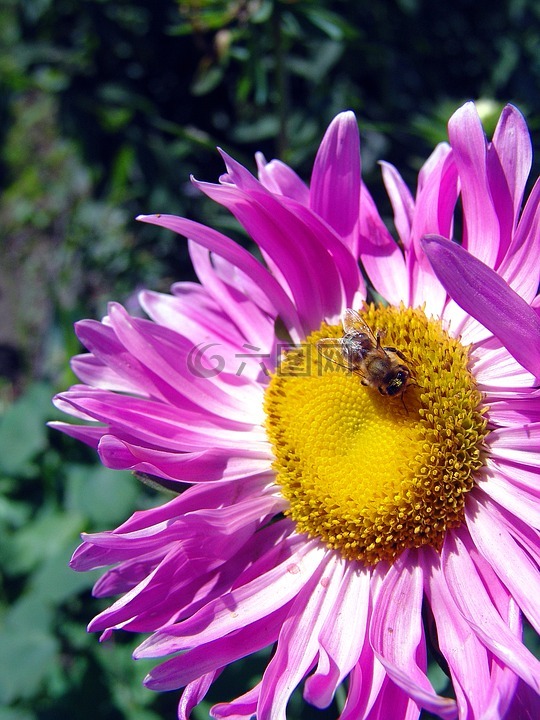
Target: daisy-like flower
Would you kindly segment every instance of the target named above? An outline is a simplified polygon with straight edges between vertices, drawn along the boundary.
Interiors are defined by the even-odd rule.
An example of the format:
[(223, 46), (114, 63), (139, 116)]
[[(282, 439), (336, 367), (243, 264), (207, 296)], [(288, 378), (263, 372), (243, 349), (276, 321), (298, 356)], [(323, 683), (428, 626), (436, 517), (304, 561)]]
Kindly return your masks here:
[[(121, 596), (88, 626), (107, 637), (116, 629), (149, 634), (135, 652), (137, 658), (166, 658), (145, 680), (155, 690), (183, 689), (178, 716), (185, 719), (228, 665), (270, 645), (274, 650), (259, 683), (240, 698), (225, 698), (210, 711), (214, 718), (281, 720), (293, 690), (302, 683), (304, 700), (321, 709), (330, 705), (340, 684), (347, 689), (340, 720), (417, 719), (422, 709), (442, 718), (537, 718), (540, 713), (540, 663), (522, 642), (523, 616), (540, 631), (540, 489), (540, 331), (538, 286), (540, 277), (540, 182), (521, 208), (532, 155), (526, 123), (514, 106), (504, 108), (491, 143), (486, 140), (475, 106), (468, 102), (449, 121), (449, 144), (439, 144), (420, 171), (414, 197), (394, 167), (383, 162), (383, 177), (393, 211), (396, 240), (384, 224), (361, 177), (357, 122), (351, 111), (339, 115), (330, 125), (317, 154), (309, 188), (288, 165), (258, 157), (258, 179), (224, 153), (227, 171), (218, 184), (194, 182), (199, 189), (232, 212), (260, 249), (261, 261), (220, 232), (184, 218), (158, 214), (139, 218), (186, 236), (200, 284), (181, 282), (168, 295), (142, 291), (139, 302), (150, 319), (134, 318), (114, 303), (102, 323), (86, 320), (77, 324), (78, 337), (90, 352), (74, 359), (74, 369), (82, 383), (57, 397), (58, 407), (89, 424), (57, 424), (63, 431), (96, 447), (103, 464), (148, 476), (180, 494), (162, 506), (136, 513), (116, 530), (85, 536), (71, 563), (79, 571), (112, 565), (95, 586), (95, 596)], [(451, 678), (452, 697), (439, 696), (427, 675), (428, 652)]]

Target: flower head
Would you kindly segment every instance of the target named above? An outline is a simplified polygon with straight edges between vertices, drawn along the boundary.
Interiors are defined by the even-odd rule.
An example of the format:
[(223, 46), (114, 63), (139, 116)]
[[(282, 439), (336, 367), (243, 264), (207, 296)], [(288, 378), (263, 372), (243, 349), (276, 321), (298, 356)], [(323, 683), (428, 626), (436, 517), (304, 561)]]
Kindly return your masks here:
[[(212, 708), (213, 718), (284, 719), (290, 694), (301, 682), (307, 703), (326, 708), (343, 680), (348, 689), (340, 720), (417, 717), (423, 708), (442, 718), (533, 718), (539, 709), (540, 664), (522, 643), (522, 614), (539, 631), (540, 427), (540, 297), (540, 183), (521, 207), (532, 156), (524, 118), (511, 106), (504, 108), (491, 143), (486, 140), (475, 106), (469, 102), (450, 118), (449, 143), (439, 145), (421, 169), (414, 197), (392, 165), (381, 165), (393, 212), (396, 238), (387, 230), (360, 175), (359, 136), (353, 113), (342, 113), (332, 122), (318, 151), (309, 188), (283, 163), (258, 157), (258, 179), (223, 153), (227, 171), (218, 184), (194, 182), (199, 189), (231, 211), (261, 250), (262, 262), (220, 232), (183, 218), (158, 214), (139, 218), (186, 235), (200, 284), (178, 283), (169, 295), (142, 291), (139, 302), (150, 319), (133, 318), (115, 303), (104, 320), (77, 323), (78, 336), (90, 352), (72, 361), (82, 384), (57, 397), (58, 406), (89, 424), (56, 424), (62, 430), (96, 447), (104, 464), (145, 474), (180, 493), (164, 506), (136, 513), (116, 530), (85, 536), (71, 563), (76, 570), (111, 566), (94, 588), (97, 596), (121, 595), (89, 625), (107, 635), (118, 629), (151, 634), (137, 649), (136, 657), (167, 657), (145, 680), (155, 690), (184, 688), (178, 716), (185, 719), (227, 665), (271, 644), (275, 650), (257, 687)], [(427, 675), (427, 651), (432, 648), (452, 682), (454, 698), (438, 695)]]

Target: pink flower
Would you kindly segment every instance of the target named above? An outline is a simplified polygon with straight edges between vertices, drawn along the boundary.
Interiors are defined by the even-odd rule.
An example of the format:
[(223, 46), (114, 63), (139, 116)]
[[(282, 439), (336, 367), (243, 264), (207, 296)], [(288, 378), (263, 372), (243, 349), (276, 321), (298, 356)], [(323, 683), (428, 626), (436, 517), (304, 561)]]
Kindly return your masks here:
[[(522, 643), (522, 615), (539, 631), (540, 425), (540, 329), (538, 288), (540, 276), (539, 182), (521, 210), (532, 149), (524, 119), (514, 107), (505, 107), (491, 142), (486, 141), (474, 104), (468, 102), (449, 120), (449, 144), (439, 145), (420, 171), (414, 198), (393, 166), (381, 164), (393, 212), (397, 241), (384, 224), (361, 177), (358, 129), (353, 113), (342, 113), (332, 122), (318, 152), (309, 189), (284, 163), (257, 157), (259, 180), (223, 152), (227, 171), (218, 184), (194, 184), (232, 212), (261, 250), (263, 263), (221, 233), (184, 218), (158, 214), (139, 218), (186, 235), (200, 284), (179, 282), (168, 295), (142, 291), (139, 302), (150, 319), (131, 317), (116, 303), (102, 322), (80, 321), (76, 332), (90, 353), (74, 358), (73, 366), (82, 383), (57, 397), (58, 407), (89, 424), (55, 424), (63, 431), (96, 447), (104, 465), (144, 473), (181, 494), (161, 507), (137, 513), (115, 531), (86, 535), (71, 564), (80, 571), (111, 565), (94, 588), (97, 596), (120, 595), (88, 628), (109, 635), (115, 628), (150, 634), (136, 650), (136, 657), (169, 657), (151, 672), (145, 683), (156, 691), (185, 688), (178, 711), (182, 719), (203, 699), (214, 679), (236, 660), (273, 644), (275, 650), (258, 685), (240, 697), (213, 707), (212, 718), (284, 720), (290, 693), (303, 681), (305, 701), (321, 708), (330, 704), (338, 687), (348, 678), (341, 720), (418, 717), (422, 708), (442, 718), (534, 718), (540, 713), (540, 663)], [(438, 695), (427, 675), (427, 651), (433, 647), (452, 683), (455, 699)], [(347, 308), (357, 309), (361, 318), (343, 331), (341, 321)], [(363, 277), (386, 304), (371, 302)], [(406, 370), (389, 394), (398, 364)]]

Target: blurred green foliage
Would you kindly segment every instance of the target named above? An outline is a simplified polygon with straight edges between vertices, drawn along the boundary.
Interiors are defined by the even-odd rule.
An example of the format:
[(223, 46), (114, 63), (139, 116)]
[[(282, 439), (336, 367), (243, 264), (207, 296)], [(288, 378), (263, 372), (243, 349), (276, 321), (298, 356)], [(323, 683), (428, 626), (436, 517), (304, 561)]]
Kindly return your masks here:
[[(344, 107), (356, 110), (362, 134), (364, 173), (379, 200), (382, 196), (376, 161), (382, 158), (395, 162), (412, 186), (416, 171), (435, 143), (446, 138), (446, 119), (464, 99), (481, 99), (488, 132), (505, 101), (515, 102), (525, 113), (534, 133), (540, 126), (540, 4), (534, 0), (430, 2), (426, 0), (380, 0), (374, 3), (319, 0), (58, 0), (5, 0), (0, 6), (0, 226), (3, 230), (0, 269), (0, 557), (0, 720), (72, 719), (149, 720), (174, 716), (178, 693), (156, 696), (139, 685), (149, 665), (132, 662), (133, 638), (120, 636), (102, 646), (83, 629), (104, 604), (89, 597), (92, 574), (77, 575), (66, 567), (80, 532), (113, 527), (138, 508), (162, 501), (128, 475), (103, 469), (89, 450), (44, 427), (54, 415), (49, 397), (73, 382), (67, 359), (80, 350), (71, 327), (76, 318), (102, 316), (108, 299), (121, 300), (133, 309), (133, 293), (142, 285), (165, 291), (171, 282), (192, 277), (184, 240), (132, 220), (139, 213), (161, 211), (186, 215), (246, 239), (229, 216), (193, 191), (188, 176), (214, 181), (222, 171), (217, 144), (252, 168), (255, 149), (293, 164), (306, 179), (316, 147), (330, 119)], [(242, 691), (263, 665), (261, 659), (235, 665), (215, 693), (215, 699)], [(323, 714), (302, 706), (294, 696), (290, 718), (335, 717), (335, 708)], [(208, 702), (195, 713), (198, 720), (207, 716)], [(441, 689), (446, 678), (433, 679)]]

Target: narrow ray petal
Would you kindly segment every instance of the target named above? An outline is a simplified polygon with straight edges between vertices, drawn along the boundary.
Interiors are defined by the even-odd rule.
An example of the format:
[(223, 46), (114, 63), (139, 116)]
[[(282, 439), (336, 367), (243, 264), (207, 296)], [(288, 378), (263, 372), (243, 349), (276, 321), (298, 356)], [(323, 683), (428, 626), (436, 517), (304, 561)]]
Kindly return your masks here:
[[(443, 557), (443, 568), (449, 589), (460, 611), (481, 642), (495, 654), (495, 655), (540, 694), (540, 663), (515, 636), (499, 614), (477, 569), (471, 558), (471, 544), (462, 533), (456, 532), (446, 545)], [(490, 586), (490, 593), (494, 593), (497, 588), (494, 584)]]
[(467, 312), (478, 320), (496, 336), (507, 348), (520, 364), (536, 376), (540, 376), (540, 319), (525, 301), (510, 288), (498, 274), (458, 245), (442, 237), (429, 236), (424, 238), (423, 245), (436, 274), (452, 298)]
[(355, 252), (357, 240), (360, 194), (360, 143), (357, 122), (353, 112), (343, 112), (332, 121), (319, 148), (315, 161), (310, 184), (310, 207), (319, 215), (342, 237), (350, 249)]

